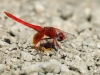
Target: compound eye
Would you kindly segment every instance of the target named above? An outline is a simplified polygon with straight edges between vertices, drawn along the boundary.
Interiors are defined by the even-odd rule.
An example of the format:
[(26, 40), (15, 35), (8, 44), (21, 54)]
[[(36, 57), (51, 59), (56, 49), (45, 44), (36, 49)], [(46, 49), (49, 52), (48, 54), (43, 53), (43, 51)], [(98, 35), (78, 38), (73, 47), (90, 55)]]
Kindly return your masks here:
[(64, 40), (65, 37), (63, 33), (61, 32), (57, 34), (57, 40), (60, 41)]

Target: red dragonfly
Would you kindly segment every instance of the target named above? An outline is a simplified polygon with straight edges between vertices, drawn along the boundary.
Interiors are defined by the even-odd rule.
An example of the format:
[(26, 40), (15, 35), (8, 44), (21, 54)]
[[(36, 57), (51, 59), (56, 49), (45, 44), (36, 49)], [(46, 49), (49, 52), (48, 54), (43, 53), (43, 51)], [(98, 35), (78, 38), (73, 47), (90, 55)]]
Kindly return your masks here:
[(37, 31), (38, 32), (34, 35), (33, 40), (33, 46), (34, 44), (33, 48), (35, 48), (37, 50), (41, 50), (42, 48), (42, 51), (52, 50), (51, 49), (57, 50), (56, 47), (60, 48), (61, 50), (61, 48), (58, 43), (59, 42), (61, 42), (65, 40), (65, 39), (69, 39), (75, 37), (75, 36), (69, 33), (63, 31), (59, 29), (52, 27), (42, 27), (38, 25), (32, 24), (29, 23), (22, 20), (7, 12), (4, 12), (7, 16), (20, 23), (33, 29)]

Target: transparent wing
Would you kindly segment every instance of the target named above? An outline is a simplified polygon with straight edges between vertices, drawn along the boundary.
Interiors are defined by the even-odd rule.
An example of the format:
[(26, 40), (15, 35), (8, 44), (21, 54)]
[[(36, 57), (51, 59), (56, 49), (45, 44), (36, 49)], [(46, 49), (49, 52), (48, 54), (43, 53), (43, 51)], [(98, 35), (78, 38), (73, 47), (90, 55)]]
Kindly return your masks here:
[(72, 34), (65, 32), (63, 32), (65, 36), (65, 39), (64, 40), (60, 42), (62, 46), (66, 47), (66, 48), (70, 47), (71, 48), (72, 47), (71, 44), (72, 43), (75, 38), (76, 40), (76, 36)]
[(65, 47), (69, 47), (73, 40), (76, 39), (76, 36), (70, 33), (62, 31), (62, 30), (56, 28), (57, 36), (57, 40), (59, 41), (59, 45), (61, 45)]
[(76, 36), (72, 34), (65, 32), (62, 33), (65, 35), (65, 39), (62, 41), (70, 41), (76, 39)]
[[(76, 38), (76, 36), (70, 33), (62, 31), (62, 30), (56, 28), (57, 35), (58, 34), (60, 33), (63, 34), (64, 39), (60, 42), (69, 41), (70, 41)], [(59, 36), (58, 35), (58, 37), (59, 37)]]

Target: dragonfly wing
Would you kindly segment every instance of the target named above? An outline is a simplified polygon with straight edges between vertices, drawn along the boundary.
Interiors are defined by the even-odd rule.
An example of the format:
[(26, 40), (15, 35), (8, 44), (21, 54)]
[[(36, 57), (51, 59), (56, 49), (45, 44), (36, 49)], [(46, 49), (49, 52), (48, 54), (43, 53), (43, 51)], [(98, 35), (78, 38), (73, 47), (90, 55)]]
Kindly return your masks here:
[(75, 35), (65, 32), (63, 32), (65, 36), (65, 39), (63, 40), (68, 40), (69, 41), (75, 39), (77, 37)]
[[(58, 36), (59, 34), (59, 33), (63, 35), (61, 35), (63, 38), (60, 37), (61, 39), (64, 39), (60, 42), (64, 41), (68, 41), (72, 40), (76, 38), (76, 36), (67, 32), (65, 32), (59, 29), (55, 28)], [(59, 38), (59, 36), (57, 37), (58, 38)]]

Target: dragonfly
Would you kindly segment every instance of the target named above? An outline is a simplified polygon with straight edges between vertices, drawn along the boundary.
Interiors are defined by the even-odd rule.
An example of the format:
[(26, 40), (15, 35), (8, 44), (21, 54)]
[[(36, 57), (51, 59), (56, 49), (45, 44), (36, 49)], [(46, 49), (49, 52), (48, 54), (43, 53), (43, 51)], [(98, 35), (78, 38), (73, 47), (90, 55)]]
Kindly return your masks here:
[(37, 31), (37, 32), (33, 37), (33, 42), (32, 40), (33, 44), (33, 48), (37, 50), (48, 51), (52, 49), (55, 49), (53, 50), (57, 51), (57, 48), (62, 49), (58, 42), (64, 42), (62, 41), (70, 39), (75, 38), (75, 35), (65, 32), (57, 28), (53, 27), (48, 27), (50, 26), (44, 27), (39, 26), (41, 25), (32, 24), (20, 19), (21, 18), (19, 18), (15, 16), (10, 13), (6, 12), (4, 12), (7, 16), (20, 23), (23, 25), (24, 25)]

